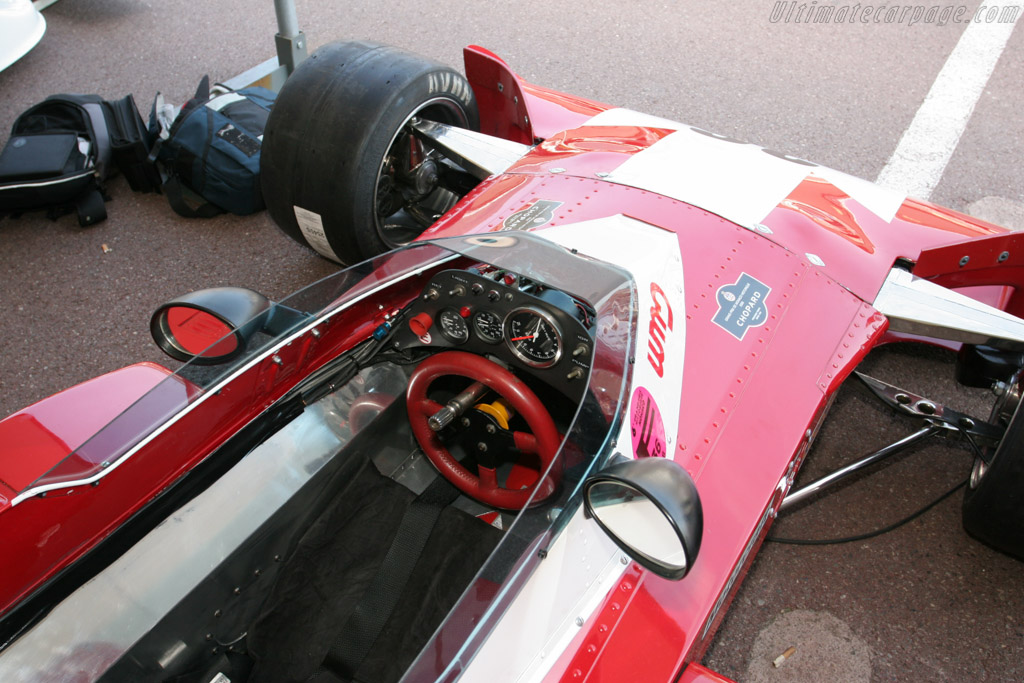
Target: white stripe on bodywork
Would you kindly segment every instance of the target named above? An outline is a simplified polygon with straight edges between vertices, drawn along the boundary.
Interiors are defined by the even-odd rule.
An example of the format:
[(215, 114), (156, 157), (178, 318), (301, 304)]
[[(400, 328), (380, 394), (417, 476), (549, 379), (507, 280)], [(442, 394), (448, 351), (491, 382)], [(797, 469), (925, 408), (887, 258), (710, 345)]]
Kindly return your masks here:
[[(670, 454), (677, 434), (682, 383), (685, 330), (685, 308), (682, 261), (678, 238), (673, 232), (621, 215), (543, 229), (540, 234), (545, 238), (586, 255), (621, 266), (632, 274), (636, 282), (638, 301), (638, 332), (632, 384), (622, 429), (618, 438), (618, 450), (632, 458), (630, 424), (633, 390), (642, 386), (652, 394), (661, 413)], [(656, 302), (652, 299), (652, 284), (656, 284), (665, 295), (671, 308), (672, 329), (665, 329), (663, 370), (660, 377), (648, 356), (652, 345), (651, 335), (658, 333), (652, 329), (652, 309)]]
[(752, 230), (809, 175), (826, 180), (886, 222), (890, 222), (905, 199), (905, 195), (844, 173), (802, 160), (793, 159), (752, 144), (717, 136), (683, 124), (624, 109), (614, 109), (598, 114), (585, 125), (627, 125), (670, 129), (675, 131), (648, 148), (632, 156), (605, 178), (609, 181), (658, 193), (699, 207)]
[[(605, 598), (617, 585), (628, 564), (622, 561), (622, 554), (598, 526), (578, 510), (484, 643), (460, 680), (490, 683), (497, 681), (535, 682), (543, 679)], [(615, 216), (548, 228), (538, 231), (545, 238), (586, 255), (619, 265), (635, 277), (638, 299), (636, 359), (616, 451), (632, 457), (630, 425), (632, 391), (641, 385), (651, 393), (660, 409), (671, 453), (677, 432), (682, 379), (685, 328), (682, 261), (676, 234), (620, 214)], [(660, 378), (647, 359), (652, 316), (651, 283), (657, 282), (673, 310), (673, 329), (666, 330), (664, 370)], [(596, 324), (613, 324), (611, 320), (601, 319)]]
[(582, 508), (578, 508), (566, 527), (548, 550), (547, 555), (511, 604), (459, 680), (465, 683), (492, 683), (503, 681), (520, 683), (541, 681), (607, 594), (615, 589), (627, 565), (621, 552), (593, 519), (585, 519)]

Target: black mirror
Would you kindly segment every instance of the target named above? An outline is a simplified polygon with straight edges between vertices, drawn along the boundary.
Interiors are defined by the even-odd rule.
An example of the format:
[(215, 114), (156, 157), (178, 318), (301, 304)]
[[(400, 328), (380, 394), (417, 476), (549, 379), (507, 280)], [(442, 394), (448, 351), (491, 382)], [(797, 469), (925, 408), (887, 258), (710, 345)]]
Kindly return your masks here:
[(183, 361), (193, 361), (200, 364), (217, 364), (231, 359), (243, 351), (250, 336), (263, 327), (272, 308), (272, 303), (259, 293), (243, 288), (223, 287), (195, 291), (168, 302), (158, 308), (151, 319), (151, 332), (157, 345), (172, 358)]
[(674, 580), (682, 579), (693, 565), (700, 547), (703, 528), (702, 509), (698, 493), (692, 479), (683, 467), (673, 461), (660, 458), (644, 458), (615, 464), (596, 474), (587, 481), (584, 488), (584, 497), (587, 514), (592, 516), (613, 541), (638, 563), (660, 576)]

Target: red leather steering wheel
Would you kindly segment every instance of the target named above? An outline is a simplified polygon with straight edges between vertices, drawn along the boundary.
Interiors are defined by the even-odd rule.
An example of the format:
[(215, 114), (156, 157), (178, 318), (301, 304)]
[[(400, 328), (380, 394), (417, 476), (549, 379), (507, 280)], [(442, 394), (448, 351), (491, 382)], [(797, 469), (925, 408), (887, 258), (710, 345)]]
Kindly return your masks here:
[(444, 406), (427, 397), (427, 390), (436, 379), (450, 375), (461, 376), (483, 384), (503, 397), (527, 423), (532, 433), (514, 432), (515, 445), (521, 452), (537, 454), (541, 462), (541, 473), (547, 470), (557, 452), (561, 440), (550, 415), (533, 391), (510, 372), (483, 357), (460, 351), (445, 351), (422, 361), (412, 374), (407, 390), (407, 407), (413, 433), (422, 449), (441, 474), (465, 494), (481, 502), (503, 509), (522, 509), (534, 492), (538, 492), (534, 504), (550, 496), (556, 488), (560, 473), (554, 468), (549, 476), (541, 478), (529, 488), (514, 490), (499, 486), (494, 469), (480, 466), (475, 475), (452, 457), (427, 420)]

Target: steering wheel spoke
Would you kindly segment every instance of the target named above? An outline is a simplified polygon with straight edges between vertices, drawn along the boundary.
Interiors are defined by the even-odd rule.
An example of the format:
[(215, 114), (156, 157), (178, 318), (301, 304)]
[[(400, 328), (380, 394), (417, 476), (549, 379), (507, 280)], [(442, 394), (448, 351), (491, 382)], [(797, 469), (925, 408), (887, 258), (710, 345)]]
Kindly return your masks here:
[(535, 455), (539, 454), (537, 439), (534, 435), (526, 432), (517, 431), (513, 433), (514, 445), (519, 451), (526, 454)]
[(478, 465), (477, 468), (478, 476), (481, 488), (486, 491), (498, 489), (500, 488), (497, 479), (497, 473), (494, 468)]
[(420, 415), (428, 418), (434, 415), (444, 407), (438, 402), (428, 398), (424, 398), (414, 403), (410, 401), (408, 404), (408, 408), (411, 414), (414, 410)]

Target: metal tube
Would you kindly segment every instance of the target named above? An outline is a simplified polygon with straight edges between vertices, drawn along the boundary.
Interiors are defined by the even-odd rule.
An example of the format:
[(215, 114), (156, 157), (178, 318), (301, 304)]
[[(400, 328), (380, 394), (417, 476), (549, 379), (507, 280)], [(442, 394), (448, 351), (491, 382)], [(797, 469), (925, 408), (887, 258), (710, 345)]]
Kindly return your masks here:
[(443, 407), (427, 420), (432, 430), (436, 432), (441, 430), (461, 415), (479, 400), (488, 390), (488, 386), (476, 381), (460, 394), (448, 401), (447, 405)]
[(795, 491), (791, 491), (783, 500), (779, 508), (780, 512), (791, 506), (796, 504), (844, 478), (854, 472), (897, 453), (919, 442), (940, 432), (943, 428), (932, 424), (863, 458), (844, 467)]
[(299, 33), (298, 20), (294, 0), (274, 0), (278, 26), (278, 31), (281, 36), (287, 38), (295, 38)]

